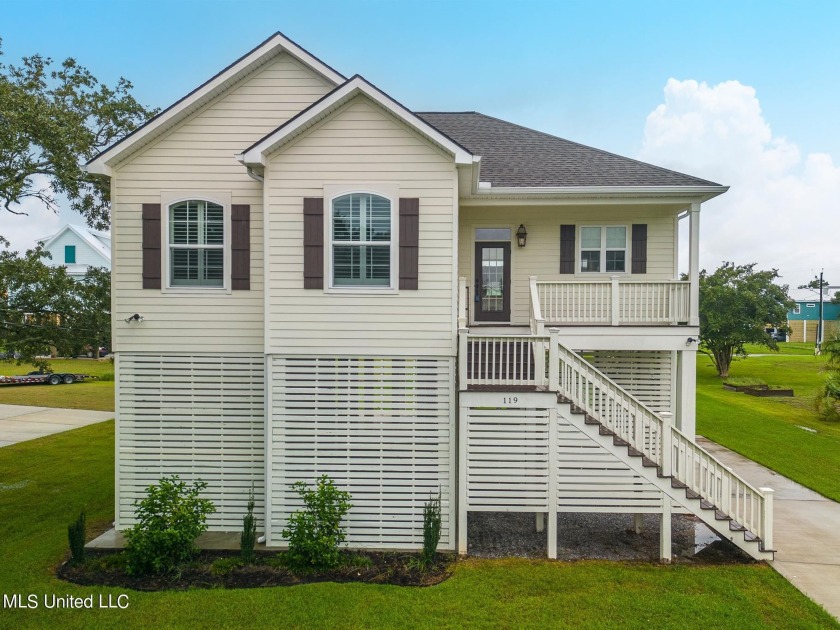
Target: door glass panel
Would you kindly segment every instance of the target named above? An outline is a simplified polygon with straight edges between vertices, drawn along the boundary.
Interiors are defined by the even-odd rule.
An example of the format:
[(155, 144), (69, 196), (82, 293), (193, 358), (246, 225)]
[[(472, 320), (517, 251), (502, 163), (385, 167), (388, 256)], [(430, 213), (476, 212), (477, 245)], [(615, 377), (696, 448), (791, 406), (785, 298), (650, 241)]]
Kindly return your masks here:
[(510, 228), (476, 228), (475, 233), (475, 241), (510, 241), (511, 237), (511, 232)]
[(504, 308), (503, 284), (504, 280), (504, 248), (498, 247), (482, 247), (481, 252), (481, 274), (482, 278), (481, 287), (481, 310), (486, 313), (495, 312), (502, 312)]

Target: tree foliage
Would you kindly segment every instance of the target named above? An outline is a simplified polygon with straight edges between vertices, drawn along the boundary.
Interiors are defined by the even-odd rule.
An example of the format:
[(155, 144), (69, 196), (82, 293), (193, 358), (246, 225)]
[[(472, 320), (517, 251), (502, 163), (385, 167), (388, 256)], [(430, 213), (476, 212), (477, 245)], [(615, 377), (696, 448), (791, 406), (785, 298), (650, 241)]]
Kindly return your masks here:
[(34, 198), (53, 210), (57, 210), (56, 195), (65, 195), (72, 209), (84, 216), (90, 226), (104, 230), (110, 223), (110, 201), (107, 181), (84, 172), (81, 166), (110, 144), (134, 130), (157, 112), (140, 105), (131, 94), (132, 84), (121, 77), (113, 88), (101, 83), (86, 69), (70, 57), (55, 68), (50, 58), (35, 55), (23, 58), (21, 67), (0, 63), (0, 151), (0, 203), (9, 213), (25, 214), (14, 205)]
[(756, 264), (739, 265), (729, 262), (725, 263), (711, 274), (701, 270), (699, 281), (700, 289), (700, 324), (701, 350), (713, 357), (719, 376), (728, 377), (730, 366), (734, 356), (747, 356), (743, 345), (749, 343), (762, 345), (773, 350), (778, 350), (776, 342), (765, 331), (768, 326), (782, 328), (786, 326), (787, 313), (794, 303), (788, 295), (788, 286), (774, 283), (779, 277), (777, 270), (755, 270)]
[(17, 359), (18, 364), (28, 363), (43, 369), (48, 367), (48, 360), (41, 358), (53, 348), (61, 355), (75, 356), (89, 345), (95, 351), (101, 345), (110, 346), (110, 272), (101, 268), (91, 268), (83, 279), (76, 280), (67, 274), (65, 266), (53, 267), (44, 262), (51, 256), (39, 246), (22, 256), (8, 250), (0, 250), (0, 354), (7, 360)]

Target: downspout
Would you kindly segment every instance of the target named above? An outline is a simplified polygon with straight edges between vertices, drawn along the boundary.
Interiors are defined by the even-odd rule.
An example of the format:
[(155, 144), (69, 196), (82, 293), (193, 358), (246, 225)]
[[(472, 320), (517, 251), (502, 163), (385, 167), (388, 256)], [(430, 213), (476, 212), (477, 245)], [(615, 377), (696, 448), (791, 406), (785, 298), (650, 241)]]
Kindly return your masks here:
[(264, 182), (264, 177), (258, 174), (253, 168), (249, 166), (250, 167), (246, 167), (248, 176), (255, 180), (259, 182)]

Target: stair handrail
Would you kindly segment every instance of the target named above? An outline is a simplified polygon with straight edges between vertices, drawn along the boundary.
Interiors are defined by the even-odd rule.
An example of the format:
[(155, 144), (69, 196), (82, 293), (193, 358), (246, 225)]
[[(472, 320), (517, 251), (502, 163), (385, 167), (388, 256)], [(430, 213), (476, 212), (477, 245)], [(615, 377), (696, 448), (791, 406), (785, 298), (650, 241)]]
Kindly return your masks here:
[[(550, 366), (561, 364), (559, 369), (550, 369), (550, 388), (593, 417), (616, 434), (623, 441), (659, 466), (664, 476), (671, 476), (751, 532), (759, 535), (765, 549), (772, 549), (772, 490), (768, 488), (757, 489), (711, 454), (580, 355), (559, 342), (557, 329), (550, 329)], [(564, 367), (568, 367), (588, 381), (594, 400), (598, 386), (606, 391), (597, 395), (613, 402), (614, 412), (620, 402), (626, 414), (602, 414), (599, 406), (581, 396), (580, 386), (574, 388), (564, 387)]]
[(545, 320), (542, 314), (541, 305), (537, 285), (537, 276), (529, 276), (530, 302), (530, 326), (531, 334), (540, 336), (545, 335)]

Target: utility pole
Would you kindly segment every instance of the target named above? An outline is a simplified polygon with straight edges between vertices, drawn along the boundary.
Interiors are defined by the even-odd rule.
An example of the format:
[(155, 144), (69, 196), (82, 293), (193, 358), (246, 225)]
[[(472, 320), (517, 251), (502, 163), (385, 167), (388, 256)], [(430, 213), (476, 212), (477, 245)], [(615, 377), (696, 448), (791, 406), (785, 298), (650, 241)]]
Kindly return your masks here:
[(819, 282), (819, 317), (815, 348), (815, 355), (821, 355), (821, 347), (823, 339), (823, 317), (824, 311), (823, 298), (824, 270), (821, 270)]

